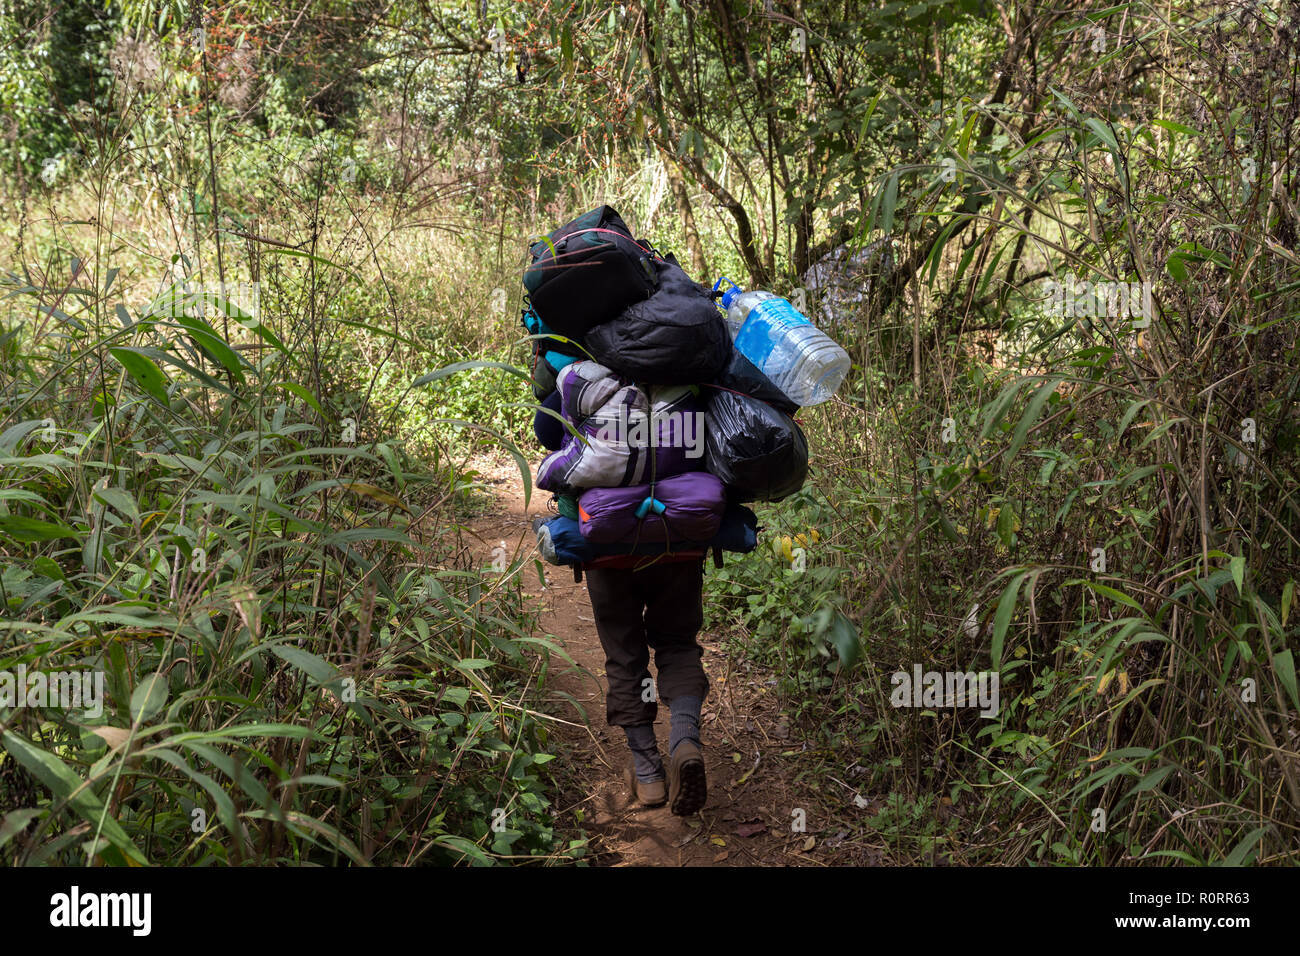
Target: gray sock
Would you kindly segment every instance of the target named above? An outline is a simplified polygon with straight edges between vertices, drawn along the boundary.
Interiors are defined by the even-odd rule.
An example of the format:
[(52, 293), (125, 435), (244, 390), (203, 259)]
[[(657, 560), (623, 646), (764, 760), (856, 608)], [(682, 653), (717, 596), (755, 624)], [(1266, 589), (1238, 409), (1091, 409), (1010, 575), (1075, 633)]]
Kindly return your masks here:
[(700, 737), (700, 718), (703, 701), (699, 697), (679, 696), (672, 699), (669, 703), (671, 715), (669, 753), (672, 753), (683, 739), (690, 739), (699, 745)]
[(654, 728), (651, 724), (624, 727), (629, 747), (633, 755), (635, 772), (638, 780), (643, 783), (664, 779), (665, 774), (661, 757), (658, 748)]

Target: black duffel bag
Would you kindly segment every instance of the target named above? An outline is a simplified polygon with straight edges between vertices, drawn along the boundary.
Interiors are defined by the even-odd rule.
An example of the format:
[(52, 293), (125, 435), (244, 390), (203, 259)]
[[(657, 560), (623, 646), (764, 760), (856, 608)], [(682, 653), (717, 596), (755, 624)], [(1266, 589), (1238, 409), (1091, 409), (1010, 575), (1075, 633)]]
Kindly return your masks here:
[(806, 439), (797, 423), (785, 413), (756, 398), (731, 391), (711, 389), (705, 419), (705, 467), (727, 485), (733, 501), (779, 501), (801, 489), (807, 476), (808, 454)]
[(594, 327), (586, 335), (585, 344), (594, 359), (632, 381), (653, 385), (684, 385), (710, 382), (726, 368), (733, 348), (725, 322), (708, 291), (690, 279), (677, 264), (661, 260), (658, 264), (660, 281), (658, 290), (647, 299), (629, 306), (618, 316)]
[(594, 327), (620, 314), (624, 309), (651, 296), (659, 286), (658, 272), (662, 264), (647, 247), (636, 242), (626, 224), (613, 208), (605, 204), (562, 226), (530, 245), (531, 264), (522, 277), (534, 312), (556, 333), (580, 340)]

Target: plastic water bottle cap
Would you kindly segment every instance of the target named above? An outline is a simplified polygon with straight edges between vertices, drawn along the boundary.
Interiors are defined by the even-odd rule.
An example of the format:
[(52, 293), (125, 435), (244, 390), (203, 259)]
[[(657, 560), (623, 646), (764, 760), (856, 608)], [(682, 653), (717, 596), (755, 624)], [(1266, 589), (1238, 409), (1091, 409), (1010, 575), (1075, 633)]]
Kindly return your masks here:
[(720, 277), (715, 284), (714, 290), (719, 289), (724, 281), (731, 287), (723, 293), (721, 300), (721, 304), (724, 309), (728, 309), (735, 298), (744, 292), (731, 280), (725, 277)]

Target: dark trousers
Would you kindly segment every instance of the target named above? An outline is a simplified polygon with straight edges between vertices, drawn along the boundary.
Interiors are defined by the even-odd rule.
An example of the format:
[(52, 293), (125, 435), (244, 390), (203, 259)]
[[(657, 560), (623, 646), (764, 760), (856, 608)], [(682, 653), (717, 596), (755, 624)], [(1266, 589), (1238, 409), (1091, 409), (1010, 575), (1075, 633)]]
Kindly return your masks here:
[[(652, 723), (657, 715), (657, 696), (669, 703), (677, 696), (707, 697), (709, 684), (701, 663), (702, 649), (696, 639), (703, 622), (702, 593), (703, 561), (692, 560), (673, 563), (656, 563), (644, 569), (589, 568), (585, 573), (597, 630), (605, 654), (608, 683), (607, 720), (611, 726), (631, 726)], [(647, 667), (652, 648), (657, 672), (657, 695)]]

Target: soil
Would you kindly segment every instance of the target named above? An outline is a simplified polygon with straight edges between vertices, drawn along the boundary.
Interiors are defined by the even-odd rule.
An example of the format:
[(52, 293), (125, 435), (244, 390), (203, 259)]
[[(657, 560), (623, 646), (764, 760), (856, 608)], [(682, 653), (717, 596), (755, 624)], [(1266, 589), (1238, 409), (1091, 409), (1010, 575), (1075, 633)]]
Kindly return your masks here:
[[(590, 841), (589, 861), (596, 865), (703, 866), (842, 865), (847, 859), (822, 860), (813, 810), (808, 808), (808, 788), (791, 783), (802, 747), (791, 738), (773, 689), (774, 675), (729, 658), (716, 634), (700, 634), (711, 690), (703, 711), (701, 734), (710, 794), (704, 810), (690, 817), (677, 817), (666, 807), (650, 809), (635, 804), (623, 778), (629, 755), (622, 730), (605, 725), (604, 660), (584, 582), (575, 584), (570, 567), (545, 565), (546, 587), (542, 586), (529, 560), (522, 578), (525, 595), (538, 602), (541, 632), (557, 642), (576, 661), (576, 668), (556, 656), (541, 707), (552, 719), (560, 787), (557, 825), (577, 837), (584, 831)], [(548, 494), (535, 491), (526, 508), (518, 471), (509, 463), (476, 466), (496, 496), (485, 512), (468, 521), (472, 545), (487, 566), (494, 550), (503, 546), (510, 557), (536, 555), (532, 518), (547, 514)], [(656, 726), (661, 752), (667, 753), (668, 708), (661, 705)]]

